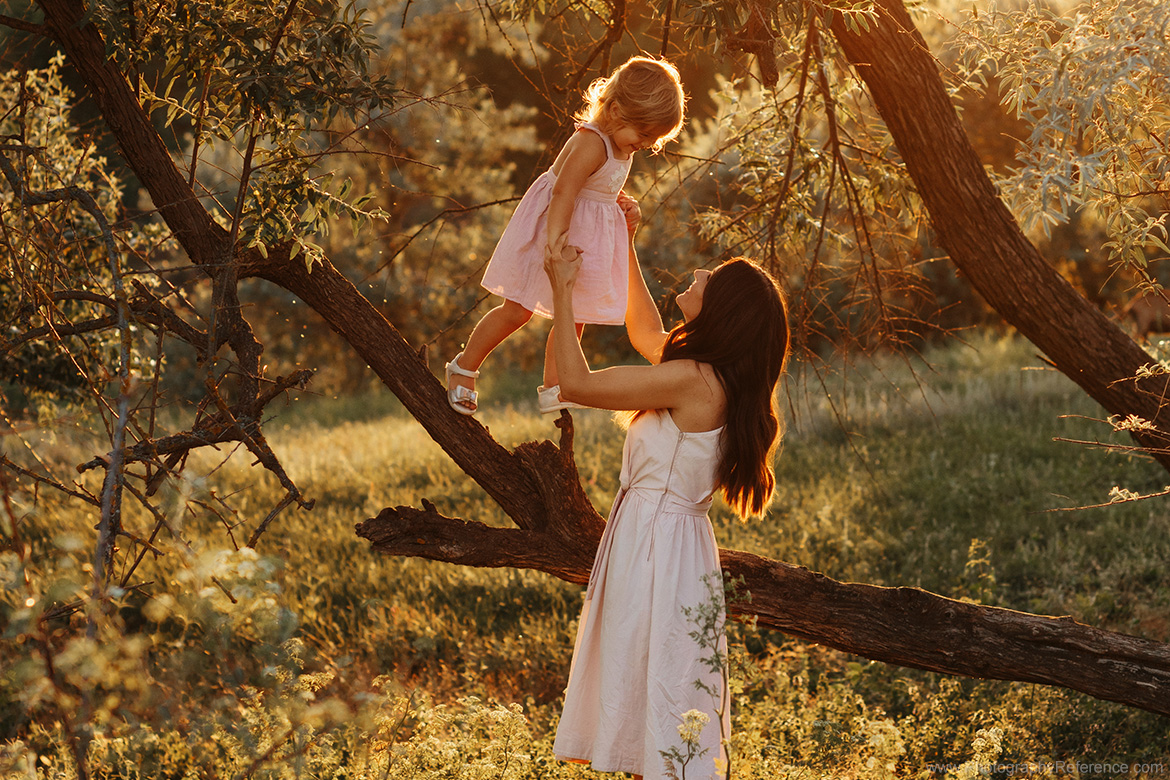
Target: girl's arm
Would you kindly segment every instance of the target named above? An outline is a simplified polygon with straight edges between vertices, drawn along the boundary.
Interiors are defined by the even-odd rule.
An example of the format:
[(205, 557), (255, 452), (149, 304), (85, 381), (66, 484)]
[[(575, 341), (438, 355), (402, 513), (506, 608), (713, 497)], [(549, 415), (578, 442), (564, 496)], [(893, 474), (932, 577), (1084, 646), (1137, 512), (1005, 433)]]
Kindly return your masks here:
[(702, 374), (697, 364), (689, 360), (677, 360), (653, 366), (620, 366), (597, 371), (590, 370), (573, 327), (572, 290), (580, 264), (580, 250), (567, 245), (567, 236), (560, 236), (546, 252), (545, 267), (552, 285), (554, 300), (553, 346), (557, 362), (562, 398), (597, 408), (618, 410), (673, 409), (711, 402), (714, 396), (709, 379)]
[(552, 167), (556, 177), (547, 214), (547, 246), (551, 246), (560, 235), (568, 232), (576, 198), (588, 178), (606, 162), (605, 142), (595, 133), (587, 130), (576, 132), (565, 145)]
[(627, 309), (625, 319), (628, 336), (635, 349), (654, 365), (660, 362), (662, 349), (667, 337), (660, 314), (648, 290), (635, 250), (634, 237), (640, 217), (640, 209), (634, 199), (622, 193), (617, 202), (626, 216), (629, 238)]

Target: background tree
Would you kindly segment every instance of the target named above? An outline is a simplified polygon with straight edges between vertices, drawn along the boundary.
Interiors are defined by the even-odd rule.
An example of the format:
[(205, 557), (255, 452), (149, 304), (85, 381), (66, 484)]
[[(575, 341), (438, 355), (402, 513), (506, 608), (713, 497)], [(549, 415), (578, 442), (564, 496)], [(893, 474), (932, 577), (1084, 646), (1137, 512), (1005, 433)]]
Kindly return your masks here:
[[(435, 268), (449, 281), (459, 274), (445, 262), (465, 258), (465, 281), (485, 254), (462, 255), (465, 245), (490, 246), (492, 231), (476, 229), (477, 203), (450, 186), (437, 208), (426, 167), (432, 158), (425, 114), (451, 98), (450, 70), (434, 85), (410, 85), (406, 56), (392, 78), (372, 71), (376, 29), (410, 52), (409, 36), (374, 27), (355, 6), (290, 0), (276, 11), (235, 4), (136, 6), (39, 0), (37, 16), (1, 19), (11, 29), (52, 39), (87, 89), (106, 128), (167, 230), (146, 250), (126, 236), (102, 285), (97, 306), (117, 308), (121, 263), (143, 276), (126, 302), (140, 337), (149, 329), (157, 356), (187, 350), (199, 397), (171, 433), (157, 428), (161, 382), (124, 370), (115, 405), (106, 399), (110, 449), (81, 468), (105, 470), (138, 504), (132, 515), (117, 500), (103, 507), (107, 533), (97, 558), (111, 565), (121, 538), (119, 587), (132, 587), (134, 568), (166, 523), (155, 496), (194, 448), (236, 442), (282, 481), (285, 496), (241, 528), (230, 505), (210, 506), (238, 542), (253, 546), (285, 507), (311, 505), (262, 436), (263, 407), (311, 374), (288, 365), (269, 371), (257, 325), (271, 309), (249, 312), (251, 279), (265, 280), (304, 302), (353, 348), (456, 462), (502, 506), (519, 528), (497, 529), (443, 517), (431, 507), (388, 509), (360, 529), (380, 550), (470, 564), (538, 568), (576, 582), (585, 578), (601, 522), (578, 486), (568, 426), (560, 449), (545, 441), (506, 451), (477, 422), (452, 415), (426, 363), (379, 310), (404, 301), (370, 294), (368, 269), (340, 269), (327, 252), (329, 225), (399, 219), (411, 232), (381, 259), (357, 253), (395, 288), (413, 275), (435, 290)], [(569, 95), (617, 56), (654, 38), (667, 53), (707, 37), (744, 59), (734, 74), (753, 62), (767, 91), (729, 85), (726, 100), (746, 100), (751, 111), (727, 111), (728, 126), (702, 123), (671, 179), (651, 166), (633, 180), (641, 190), (727, 197), (722, 188), (694, 184), (711, 160), (728, 163), (739, 186), (713, 215), (687, 200), (705, 230), (694, 238), (695, 250), (714, 255), (708, 240), (758, 255), (796, 280), (798, 321), (814, 323), (804, 340), (809, 350), (833, 339), (857, 339), (867, 346), (912, 345), (932, 328), (927, 281), (916, 264), (920, 201), (927, 208), (939, 244), (986, 299), (1110, 412), (1142, 419), (1129, 425), (1143, 442), (1159, 445), (1161, 379), (1147, 369), (1146, 387), (1131, 381), (1148, 361), (1147, 355), (1045, 263), (1004, 207), (960, 125), (928, 48), (899, 2), (852, 7), (672, 4), (642, 18), (617, 3), (599, 17), (590, 9), (549, 7), (540, 29), (509, 25), (529, 8), (483, 5), (479, 22), (515, 51), (519, 72), (534, 86), (554, 82)], [(776, 562), (727, 551), (728, 569), (745, 576), (760, 623), (873, 658), (952, 673), (1050, 682), (1164, 712), (1170, 655), (1164, 645), (1048, 619), (965, 605), (918, 591), (842, 584)], [(20, 289), (28, 304), (14, 312), (9, 350), (45, 336), (65, 344), (47, 325), (60, 319), (78, 332), (76, 317), (31, 285)], [(387, 192), (394, 214), (337, 173), (357, 153), (392, 166), (403, 184)], [(14, 163), (6, 219), (28, 220), (43, 195)], [(98, 506), (103, 503), (64, 477), (4, 460), (9, 470)], [(3, 153), (22, 163), (40, 152), (27, 139), (21, 99), (7, 112), (20, 140)], [(438, 210), (455, 231), (405, 262), (395, 260), (399, 247), (427, 241)], [(478, 102), (493, 139), (525, 113)], [(154, 266), (156, 251), (184, 254), (196, 272)], [(930, 649), (907, 640), (907, 627), (941, 625)], [(136, 346), (132, 330), (85, 314), (94, 331), (114, 325), (120, 343)], [(493, 160), (531, 140), (519, 137), (472, 157)], [(847, 63), (865, 81), (882, 123), (848, 77)], [(95, 185), (59, 167), (55, 175), (81, 189)], [(543, 47), (558, 53), (557, 66), (544, 65)], [(502, 178), (486, 176), (487, 185), (506, 195)], [(28, 76), (18, 74), (16, 93), (27, 95)], [(1099, 673), (1102, 657), (1116, 661), (1110, 674)], [(803, 265), (780, 265), (789, 254), (805, 259)], [(42, 260), (12, 251), (31, 268)], [(98, 577), (98, 603), (111, 597)], [(779, 593), (804, 593), (794, 606)], [(210, 158), (220, 170), (200, 178)], [(581, 63), (561, 78), (565, 63)]]

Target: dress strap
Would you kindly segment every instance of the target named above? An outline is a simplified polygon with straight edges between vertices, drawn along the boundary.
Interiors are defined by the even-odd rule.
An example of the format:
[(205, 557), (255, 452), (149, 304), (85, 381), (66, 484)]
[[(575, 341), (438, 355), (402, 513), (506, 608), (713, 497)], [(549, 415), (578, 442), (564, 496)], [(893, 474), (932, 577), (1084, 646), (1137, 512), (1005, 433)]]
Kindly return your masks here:
[(598, 134), (602, 139), (606, 149), (607, 159), (616, 159), (613, 150), (609, 136), (600, 130), (598, 126), (591, 122), (586, 122), (576, 124), (576, 129), (588, 129)]

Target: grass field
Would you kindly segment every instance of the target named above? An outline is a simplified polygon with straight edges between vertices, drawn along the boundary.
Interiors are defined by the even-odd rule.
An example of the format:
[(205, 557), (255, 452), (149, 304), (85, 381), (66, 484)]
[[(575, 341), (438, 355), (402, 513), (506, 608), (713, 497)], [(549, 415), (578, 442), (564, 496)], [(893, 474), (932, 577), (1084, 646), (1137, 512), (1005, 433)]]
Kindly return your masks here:
[[(253, 553), (232, 548), (279, 497), (278, 486), (245, 456), (191, 459), (187, 480), (164, 496), (176, 535), (159, 540), (140, 573), (150, 586), (120, 595), (121, 620), (88, 639), (81, 614), (38, 630), (32, 616), (83, 589), (94, 518), (47, 491), (9, 484), (5, 494), (18, 534), (4, 553), (0, 770), (15, 776), (76, 777), (76, 746), (84, 743), (95, 777), (588, 777), (589, 771), (551, 760), (551, 737), (570, 656), (582, 589), (530, 571), (472, 569), (375, 555), (352, 527), (386, 506), (433, 501), (444, 514), (496, 523), (508, 521), (386, 395), (357, 399), (309, 399), (280, 411), (267, 430), (272, 445), (316, 509), (285, 511)], [(1109, 501), (1110, 489), (1159, 490), (1170, 478), (1147, 461), (1057, 439), (1117, 441), (1096, 407), (1016, 340), (990, 338), (930, 355), (931, 368), (892, 360), (834, 375), (824, 385), (807, 370), (788, 382), (789, 429), (777, 468), (778, 493), (767, 517), (744, 525), (718, 507), (713, 518), (720, 543), (817, 569), (840, 580), (912, 586), (998, 606), (1073, 617), (1096, 626), (1170, 642), (1170, 513), (1164, 500), (1062, 511)], [(896, 668), (738, 625), (731, 629), (737, 691), (732, 759), (735, 778), (925, 778), (990, 776), (1170, 777), (1170, 720), (1055, 688), (953, 678)], [(603, 412), (575, 413), (581, 482), (603, 514), (616, 487), (622, 433)], [(516, 390), (528, 377), (486, 378), (483, 421), (505, 445), (557, 433)], [(86, 461), (85, 436), (65, 427), (37, 432), (36, 446), (58, 465)], [(200, 509), (228, 496), (239, 513), (225, 522)], [(12, 458), (19, 456), (12, 436), (1, 441)]]

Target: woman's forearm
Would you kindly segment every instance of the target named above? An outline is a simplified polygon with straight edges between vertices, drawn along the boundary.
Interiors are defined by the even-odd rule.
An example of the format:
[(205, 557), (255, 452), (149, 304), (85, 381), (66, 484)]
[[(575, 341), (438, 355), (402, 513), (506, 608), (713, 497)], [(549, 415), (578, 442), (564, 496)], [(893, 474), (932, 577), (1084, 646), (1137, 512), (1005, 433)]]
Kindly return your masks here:
[(562, 393), (577, 388), (589, 374), (590, 370), (577, 337), (572, 304), (572, 286), (559, 289), (554, 288), (553, 325), (553, 348), (556, 361), (559, 383), (562, 389)]
[(632, 233), (629, 240), (627, 308), (625, 322), (629, 339), (636, 350), (652, 363), (657, 363), (661, 356), (661, 349), (665, 336), (662, 319), (649, 291), (637, 257)]

